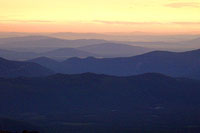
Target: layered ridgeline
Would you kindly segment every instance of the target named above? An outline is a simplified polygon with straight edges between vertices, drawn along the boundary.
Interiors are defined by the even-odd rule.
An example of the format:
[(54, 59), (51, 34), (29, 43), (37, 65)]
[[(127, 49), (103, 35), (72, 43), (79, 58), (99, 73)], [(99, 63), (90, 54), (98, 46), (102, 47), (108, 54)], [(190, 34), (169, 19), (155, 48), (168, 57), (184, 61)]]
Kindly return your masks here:
[(112, 57), (124, 57), (133, 56), (141, 54), (152, 51), (154, 49), (176, 50), (181, 51), (194, 48), (199, 48), (200, 38), (198, 38), (191, 40), (184, 41), (168, 42), (157, 41), (149, 42), (139, 42), (141, 41), (133, 42), (124, 42), (112, 41), (97, 39), (85, 39), (69, 40), (52, 37), (42, 36), (25, 36), (23, 37), (16, 37), (4, 38), (0, 38), (0, 57), (13, 60), (26, 60), (42, 56), (46, 56), (52, 58), (59, 59), (65, 59), (71, 57), (86, 57), (90, 56), (111, 58)]
[(28, 36), (24, 37), (18, 37), (4, 38), (0, 38), (0, 57), (13, 60), (26, 60), (42, 56), (44, 56), (60, 60), (63, 60), (67, 58), (74, 57), (81, 57), (81, 58), (90, 56), (97, 57), (123, 57), (132, 56), (145, 53), (146, 52), (152, 51), (152, 49), (148, 48), (141, 47), (128, 45), (126, 44), (121, 44), (109, 41), (104, 40), (92, 39), (88, 39), (68, 40), (55, 38), (51, 37), (39, 36)]
[(23, 76), (27, 77), (40, 76), (46, 76), (54, 73), (53, 71), (38, 64), (30, 62), (13, 61), (4, 59), (2, 58), (0, 58), (0, 77), (16, 77)]
[(0, 47), (5, 48), (26, 48), (43, 47), (47, 48), (50, 47), (78, 47), (95, 44), (105, 43), (110, 42), (110, 41), (94, 39), (85, 39), (69, 40), (56, 38), (52, 37), (42, 36), (24, 36), (22, 37), (14, 37), (4, 38), (0, 38)]
[[(46, 47), (26, 48), (20, 48), (12, 50), (0, 49), (0, 57), (13, 60), (25, 60), (34, 58), (42, 56), (47, 56), (45, 57), (53, 58), (59, 60), (63, 60), (72, 57), (79, 57), (81, 58), (93, 56), (94, 57), (125, 57), (132, 56), (145, 53), (153, 50), (136, 46), (131, 46), (123, 44), (109, 43), (105, 43), (107, 44), (101, 44), (93, 45), (77, 48), (73, 48), (67, 47), (59, 48), (55, 47), (55, 48), (50, 47)], [(34, 51), (36, 52), (24, 52), (26, 51)], [(44, 52), (37, 52), (37, 51), (41, 51), (40, 50)]]
[[(124, 77), (109, 76), (86, 73), (85, 74), (75, 75), (66, 75), (58, 74), (46, 77), (30, 78), (14, 78), (10, 79), (4, 78), (0, 78), (0, 114), (8, 117), (26, 121), (34, 125), (38, 125), (48, 132), (48, 133), (53, 132), (59, 133), (64, 132), (72, 133), (77, 132), (89, 133), (104, 132), (121, 133), (126, 132), (163, 132), (175, 132), (179, 131), (184, 133), (184, 131), (199, 129), (198, 126), (200, 123), (199, 117), (200, 108), (199, 104), (200, 100), (200, 82), (193, 80), (181, 78), (173, 78), (161, 74), (151, 73), (136, 76)], [(12, 131), (12, 128), (7, 129)]]
[[(98, 57), (126, 57), (133, 56), (146, 53), (152, 51), (152, 49), (148, 48), (141, 47), (137, 46), (133, 46), (124, 44), (114, 43), (103, 43), (101, 44), (91, 45), (80, 47), (78, 47), (79, 50), (95, 53), (95, 54), (100, 55), (102, 55)], [(97, 57), (99, 56), (94, 56)]]
[(58, 62), (52, 63), (52, 59), (51, 61), (51, 65), (47, 65), (50, 63), (47, 63), (49, 59), (44, 59), (44, 57), (42, 62), (40, 57), (29, 61), (33, 62), (38, 63), (55, 71), (60, 73), (75, 74), (87, 72), (92, 72), (100, 74), (107, 74), (112, 75), (125, 76), (145, 73), (148, 72), (155, 72), (177, 77), (184, 77), (195, 78), (200, 79), (200, 60), (199, 62), (200, 56), (200, 51), (199, 49), (197, 50), (190, 51), (184, 52), (175, 52), (159, 51), (155, 51), (151, 52), (141, 55), (131, 57), (111, 58), (95, 58), (91, 57), (85, 58), (71, 58), (66, 60), (62, 62)]

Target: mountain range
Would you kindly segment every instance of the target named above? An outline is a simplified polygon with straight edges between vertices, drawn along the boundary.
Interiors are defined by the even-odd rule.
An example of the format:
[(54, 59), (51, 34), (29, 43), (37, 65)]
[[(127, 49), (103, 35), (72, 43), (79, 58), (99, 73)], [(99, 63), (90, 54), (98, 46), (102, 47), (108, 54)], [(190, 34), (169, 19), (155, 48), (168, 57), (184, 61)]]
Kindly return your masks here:
[(30, 47), (28, 48), (37, 47), (45, 47), (45, 48), (49, 47), (53, 47), (57, 48), (62, 47), (76, 47), (89, 45), (96, 44), (105, 43), (110, 42), (105, 40), (91, 39), (85, 39), (69, 40), (56, 38), (52, 37), (44, 36), (25, 36), (23, 37), (16, 37), (4, 38), (0, 38), (0, 47), (4, 47), (7, 48), (12, 47), (10, 48), (25, 47)]
[[(41, 36), (37, 36), (29, 37), (31, 36), (27, 37), (22, 37), (7, 39), (3, 38), (0, 38), (0, 47), (3, 49), (0, 49), (0, 57), (1, 57), (12, 60), (26, 60), (36, 58), (42, 56), (44, 56), (52, 58), (59, 60), (63, 60), (72, 57), (82, 57), (80, 58), (92, 56), (93, 57), (124, 57), (137, 55), (152, 51), (152, 49), (135, 46), (125, 45), (127, 44), (109, 43), (99, 43), (102, 42), (107, 42), (103, 40), (65, 40), (54, 38), (50, 38)], [(80, 43), (81, 47), (77, 47)], [(87, 46), (83, 46), (86, 45), (87, 43)]]
[[(179, 77), (186, 77), (191, 78), (200, 79), (200, 69), (199, 71), (200, 64), (199, 60), (200, 56), (200, 49), (190, 51), (182, 52), (155, 51), (136, 56), (129, 57), (109, 58), (102, 58), (87, 57), (87, 53), (88, 52), (82, 52), (76, 53), (82, 56), (84, 56), (88, 58), (79, 58), (75, 57), (67, 59), (63, 61), (57, 61), (50, 58), (45, 57), (45, 54), (55, 58), (58, 57), (60, 58), (65, 55), (65, 51), (74, 51), (71, 49), (59, 49), (57, 50), (45, 53), (44, 56), (38, 57), (30, 60), (24, 61), (16, 61), (8, 60), (1, 58), (0, 63), (1, 68), (0, 75), (1, 77), (24, 76), (39, 76), (52, 74), (54, 72), (58, 73), (75, 74), (89, 72), (100, 74), (104, 74), (122, 76), (126, 76), (146, 73), (153, 72), (165, 74), (170, 76)], [(5, 53), (3, 52), (0, 54), (5, 54), (11, 51), (7, 51)]]
[(25, 60), (35, 58), (39, 56), (41, 55), (36, 54), (38, 53), (30, 52), (20, 52), (12, 50), (0, 49), (0, 57), (12, 60)]
[(101, 55), (99, 55), (91, 53), (84, 51), (78, 50), (80, 49), (70, 48), (58, 48), (60, 49), (50, 50), (46, 52), (37, 53), (31, 52), (22, 52), (11, 50), (0, 49), (0, 57), (1, 57), (12, 60), (17, 60), (22, 61), (39, 57), (44, 56), (58, 60), (64, 60), (71, 57), (82, 57), (80, 58), (92, 56), (95, 57), (101, 57)]
[(81, 47), (78, 47), (79, 50), (90, 52), (100, 55), (103, 57), (126, 57), (142, 54), (152, 51), (152, 49), (148, 48), (141, 47), (137, 46), (125, 45), (126, 44), (112, 43), (102, 43), (104, 44), (99, 44), (89, 45)]
[[(15, 35), (10, 35), (12, 36), (8, 38), (3, 38), (3, 34), (7, 34), (5, 33), (0, 33), (1, 37), (0, 38), (0, 48), (8, 48), (7, 45), (10, 48), (11, 45), (13, 49), (20, 49), (16, 47), (26, 47), (30, 51), (34, 47), (39, 47), (43, 48), (44, 51), (46, 47), (51, 48), (49, 47), (56, 48), (53, 46), (66, 47), (79, 47), (89, 45), (105, 43), (118, 43), (127, 44), (135, 46), (139, 46), (163, 50), (174, 50), (179, 51), (190, 50), (196, 48), (200, 48), (199, 45), (199, 35), (148, 35), (126, 34), (101, 34), (87, 33), (83, 34), (79, 33), (65, 33), (43, 34), (23, 34), (17, 35), (14, 38)], [(42, 51), (40, 50), (42, 49), (37, 49), (37, 51)], [(84, 39), (81, 38), (86, 38)]]
[[(59, 58), (56, 54), (52, 56), (45, 55), (45, 53), (56, 51), (63, 49), (62, 52), (63, 53), (59, 60), (66, 58), (72, 57), (86, 57), (90, 56), (99, 57), (124, 57), (133, 56), (141, 54), (155, 50), (155, 49), (179, 51), (185, 51), (186, 49), (190, 50), (193, 48), (199, 48), (200, 39), (198, 38), (189, 40), (173, 42), (155, 41), (131, 41), (113, 41), (107, 40), (91, 39), (87, 39), (69, 40), (52, 37), (44, 36), (26, 36), (22, 37), (16, 37), (4, 38), (0, 38), (0, 57), (2, 57), (13, 60), (25, 60), (34, 58), (42, 56), (46, 56), (52, 58), (54, 57)], [(8, 54), (1, 54), (1, 51), (7, 51), (9, 50)], [(79, 55), (83, 55), (83, 51), (88, 53), (84, 53), (84, 56)], [(17, 56), (12, 56), (14, 54)]]
[(62, 73), (75, 74), (87, 72), (91, 72), (101, 74), (124, 76), (139, 74), (150, 72), (155, 72), (177, 77), (184, 77), (195, 78), (200, 79), (200, 69), (199, 71), (200, 65), (199, 59), (200, 57), (200, 50), (198, 49), (196, 50), (189, 51), (183, 52), (177, 52), (159, 51), (155, 51), (136, 56), (131, 57), (109, 58), (96, 58), (92, 57), (84, 58), (76, 58), (76, 57), (68, 59), (62, 62), (56, 62), (54, 66), (52, 62), (51, 66), (46, 65), (46, 63), (40, 61), (38, 62), (37, 59), (31, 60), (33, 62), (38, 63), (50, 69), (52, 69), (56, 72)]
[[(121, 42), (93, 39), (68, 40), (44, 36), (27, 36), (24, 37), (0, 38), (0, 79), (0, 130), (6, 130), (16, 132), (20, 132), (23, 130), (37, 130), (43, 133), (146, 133), (198, 133), (200, 130), (200, 122), (199, 118), (200, 114), (200, 97), (200, 49), (191, 50), (186, 52), (152, 51), (154, 47), (164, 48), (168, 45), (170, 49), (182, 47), (184, 49), (199, 48), (200, 38), (175, 42), (163, 42), (159, 41), (149, 42)], [(71, 33), (55, 33), (48, 36), (61, 36), (65, 37), (71, 35)], [(98, 36), (102, 36), (99, 34), (93, 34), (87, 33), (79, 35)]]
[[(80, 131), (85, 133), (108, 132), (114, 133), (151, 132), (157, 133), (162, 132), (168, 132), (175, 133), (177, 130), (182, 132), (187, 130), (200, 129), (196, 125), (200, 124), (199, 118), (200, 86), (200, 81), (182, 78), (174, 78), (160, 74), (154, 73), (149, 73), (135, 76), (123, 77), (100, 75), (89, 73), (83, 73), (85, 74), (69, 75), (58, 74), (46, 77), (30, 78), (0, 78), (0, 114), (6, 116), (20, 120), (27, 121), (35, 125), (39, 125), (45, 129), (49, 133), (58, 132), (56, 133), (67, 132), (72, 133)], [(9, 130), (13, 130), (11, 126)]]

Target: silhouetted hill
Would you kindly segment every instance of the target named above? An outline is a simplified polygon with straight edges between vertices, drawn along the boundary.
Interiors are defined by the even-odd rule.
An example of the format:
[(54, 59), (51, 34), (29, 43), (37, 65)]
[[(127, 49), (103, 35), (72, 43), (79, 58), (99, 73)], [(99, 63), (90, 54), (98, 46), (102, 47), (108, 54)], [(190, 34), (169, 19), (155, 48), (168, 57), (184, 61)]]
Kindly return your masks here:
[(0, 77), (13, 77), (24, 76), (28, 77), (37, 76), (44, 76), (48, 75), (53, 74), (53, 72), (47, 68), (44, 67), (38, 64), (30, 62), (26, 62), (14, 61), (8, 60), (1, 58), (0, 59)]
[(44, 57), (40, 57), (29, 60), (26, 61), (29, 62), (33, 62), (39, 64), (43, 66), (52, 69), (50, 70), (54, 70), (59, 69), (59, 63), (61, 63), (53, 59), (43, 56)]
[(151, 73), (136, 76), (124, 77), (120, 77), (94, 74), (90, 73), (83, 73), (85, 74), (73, 75), (68, 75), (58, 74), (46, 77), (32, 78), (11, 78), (13, 79), (0, 78), (0, 114), (5, 115), (19, 117), (33, 123), (43, 126), (48, 127), (48, 132), (65, 132), (74, 133), (75, 131), (79, 132), (90, 133), (102, 132), (121, 133), (126, 132), (130, 133), (135, 132), (152, 132), (156, 133), (161, 132), (174, 132), (187, 128), (192, 129), (200, 124), (199, 116), (200, 88), (200, 82), (193, 80), (181, 78), (173, 78), (161, 74)]
[(131, 57), (111, 58), (100, 58), (102, 59), (90, 57), (82, 59), (83, 58), (72, 58), (68, 59), (63, 62), (59, 63), (58, 68), (54, 69), (56, 72), (72, 74), (88, 72), (91, 72), (101, 74), (105, 74), (123, 76), (139, 74), (150, 72), (155, 72), (177, 77), (181, 77), (200, 78), (200, 69), (199, 71), (200, 65), (199, 59), (200, 57), (200, 50), (195, 50), (191, 51), (183, 52), (178, 53), (178, 52), (156, 51), (151, 52), (141, 55)]
[(86, 46), (80, 47), (78, 49), (89, 52), (95, 53), (99, 55), (102, 55), (104, 57), (125, 57), (137, 55), (152, 51), (151, 49), (141, 47), (137, 46), (132, 46), (124, 44), (112, 43), (102, 43), (104, 44), (99, 44)]

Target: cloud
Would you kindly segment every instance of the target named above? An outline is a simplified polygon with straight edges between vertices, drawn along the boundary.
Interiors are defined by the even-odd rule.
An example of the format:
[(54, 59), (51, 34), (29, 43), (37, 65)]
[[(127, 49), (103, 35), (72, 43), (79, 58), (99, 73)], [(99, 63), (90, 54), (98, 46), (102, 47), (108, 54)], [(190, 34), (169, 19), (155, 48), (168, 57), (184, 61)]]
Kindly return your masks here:
[(99, 20), (95, 20), (92, 22), (107, 24), (112, 24), (125, 25), (141, 25), (148, 24), (146, 25), (151, 24), (162, 24), (164, 23), (156, 22), (137, 22), (123, 21), (109, 21)]
[(0, 22), (16, 22), (29, 23), (51, 23), (56, 21), (41, 20), (0, 20)]
[(173, 24), (186, 25), (200, 25), (200, 22), (173, 22)]
[(170, 22), (164, 22), (166, 23), (162, 22), (136, 22), (122, 21), (111, 21), (99, 20), (95, 20), (92, 22), (105, 24), (109, 24), (113, 25), (111, 24), (122, 25), (165, 25), (170, 24), (185, 25), (200, 25), (200, 21), (198, 22), (191, 22), (193, 21), (189, 22), (184, 21)]
[(173, 8), (179, 8), (188, 7), (199, 8), (200, 7), (200, 3), (196, 2), (190, 2), (184, 3), (180, 2), (178, 3), (172, 3), (165, 5), (165, 6)]

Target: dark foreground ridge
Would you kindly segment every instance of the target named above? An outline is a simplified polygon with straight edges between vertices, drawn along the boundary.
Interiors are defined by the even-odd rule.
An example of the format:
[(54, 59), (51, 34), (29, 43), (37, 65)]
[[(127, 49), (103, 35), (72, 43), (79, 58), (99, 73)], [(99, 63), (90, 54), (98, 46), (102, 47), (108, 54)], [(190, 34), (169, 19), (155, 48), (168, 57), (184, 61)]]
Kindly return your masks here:
[[(40, 133), (39, 131), (32, 131), (24, 130), (20, 133)], [(4, 130), (0, 130), (0, 133), (19, 133), (19, 132), (10, 131)]]
[(101, 74), (83, 73), (85, 74), (68, 75), (58, 74), (46, 77), (24, 78), (26, 77), (16, 78), (0, 78), (0, 112), (1, 116), (8, 117), (10, 120), (0, 119), (0, 127), (11, 131), (34, 130), (47, 133), (125, 133), (142, 133), (149, 132), (158, 133), (162, 132), (171, 133), (188, 133), (188, 131), (200, 131), (199, 125), (200, 125), (199, 115), (200, 109), (199, 102), (200, 104), (200, 83), (198, 80), (194, 80), (182, 78), (174, 78), (160, 74), (154, 73), (149, 73), (141, 75), (125, 77), (109, 76)]

